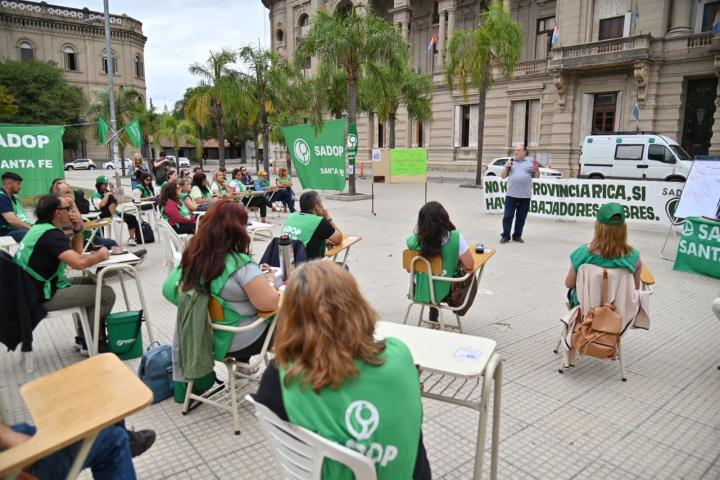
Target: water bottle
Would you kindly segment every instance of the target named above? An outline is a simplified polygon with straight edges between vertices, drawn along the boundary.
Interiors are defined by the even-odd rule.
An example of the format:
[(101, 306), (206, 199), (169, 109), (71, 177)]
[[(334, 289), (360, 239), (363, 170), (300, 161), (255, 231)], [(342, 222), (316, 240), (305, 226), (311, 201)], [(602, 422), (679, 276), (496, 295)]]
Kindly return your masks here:
[(282, 277), (285, 282), (289, 279), (289, 275), (292, 274), (294, 258), (292, 246), (292, 242), (288, 235), (281, 235), (278, 242), (279, 248), (280, 266)]

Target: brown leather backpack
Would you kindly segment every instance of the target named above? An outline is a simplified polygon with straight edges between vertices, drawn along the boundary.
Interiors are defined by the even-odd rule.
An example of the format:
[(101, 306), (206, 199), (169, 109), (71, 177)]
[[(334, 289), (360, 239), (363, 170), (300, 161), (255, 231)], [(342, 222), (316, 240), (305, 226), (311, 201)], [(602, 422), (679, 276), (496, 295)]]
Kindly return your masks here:
[(581, 318), (582, 313), (578, 308), (578, 318), (575, 323), (572, 334), (572, 347), (582, 355), (588, 355), (599, 358), (615, 358), (622, 328), (622, 317), (617, 313), (615, 305), (607, 303), (608, 277), (607, 269), (603, 268), (602, 305), (592, 308)]

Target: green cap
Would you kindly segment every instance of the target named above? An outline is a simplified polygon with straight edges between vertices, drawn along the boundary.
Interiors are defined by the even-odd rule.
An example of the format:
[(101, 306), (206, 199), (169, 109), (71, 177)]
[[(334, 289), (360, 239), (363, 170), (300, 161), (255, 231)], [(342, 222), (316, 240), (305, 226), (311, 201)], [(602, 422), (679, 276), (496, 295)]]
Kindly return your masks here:
[(624, 207), (618, 203), (612, 202), (601, 206), (597, 213), (597, 221), (606, 225), (621, 225), (625, 223), (625, 214)]
[(96, 177), (96, 184), (101, 184), (105, 183), (108, 184), (110, 183), (108, 177), (104, 175), (103, 175)]

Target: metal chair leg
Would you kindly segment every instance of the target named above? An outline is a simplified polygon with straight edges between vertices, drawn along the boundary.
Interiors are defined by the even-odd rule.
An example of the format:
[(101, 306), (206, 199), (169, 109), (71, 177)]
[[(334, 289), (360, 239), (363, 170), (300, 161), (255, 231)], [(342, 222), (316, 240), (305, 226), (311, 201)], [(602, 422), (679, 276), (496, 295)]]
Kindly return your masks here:
[(562, 331), (559, 337), (555, 348), (553, 351), (556, 355), (559, 351), (559, 349), (564, 335)]
[(460, 333), (464, 333), (463, 330), (461, 320), (461, 318), (456, 312), (455, 315), (459, 332)]
[(421, 326), (423, 318), (425, 307), (425, 305), (421, 305), (417, 326)]
[(627, 379), (624, 373), (624, 368), (622, 355), (621, 350), (621, 343), (619, 340), (618, 344), (617, 353), (617, 357), (619, 362), (621, 377), (621, 381), (625, 382), (628, 380)]
[(405, 315), (403, 320), (403, 324), (407, 324), (407, 322), (409, 315), (411, 309), (413, 305), (412, 301), (408, 306), (406, 310)]
[(224, 361), (228, 371), (228, 385), (230, 396), (234, 427), (234, 431), (235, 435), (240, 435), (240, 422), (238, 408), (237, 398), (237, 394), (235, 388), (235, 375), (233, 369), (233, 362), (229, 361)]
[(194, 380), (190, 380), (186, 385), (186, 392), (185, 399), (183, 405), (182, 414), (185, 415), (188, 413), (189, 409), (190, 399), (194, 384)]

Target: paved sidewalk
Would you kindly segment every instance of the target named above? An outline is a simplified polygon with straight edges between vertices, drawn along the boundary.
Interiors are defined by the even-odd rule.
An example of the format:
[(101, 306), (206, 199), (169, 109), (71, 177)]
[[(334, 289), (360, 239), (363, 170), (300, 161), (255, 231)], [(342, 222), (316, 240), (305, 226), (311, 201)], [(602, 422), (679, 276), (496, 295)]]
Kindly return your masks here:
[[(499, 478), (507, 479), (720, 479), (720, 349), (720, 325), (710, 310), (711, 301), (720, 294), (719, 280), (672, 270), (672, 263), (658, 257), (667, 231), (651, 227), (630, 226), (630, 238), (658, 281), (651, 300), (652, 322), (650, 331), (630, 331), (622, 343), (628, 382), (621, 382), (616, 362), (582, 358), (564, 375), (557, 374), (558, 358), (552, 352), (559, 333), (565, 293), (563, 282), (569, 266), (568, 255), (576, 246), (591, 239), (593, 223), (568, 223), (528, 218), (524, 244), (499, 245), (500, 217), (480, 213), (482, 190), (458, 188), (457, 184), (429, 183), (427, 199), (442, 201), (455, 224), (470, 242), (479, 242), (498, 250), (486, 269), (477, 300), (463, 322), (467, 333), (496, 339), (504, 364)], [(250, 479), (277, 478), (271, 454), (249, 406), (241, 405), (242, 435), (233, 436), (230, 414), (203, 405), (187, 416), (180, 415), (180, 406), (170, 398), (130, 418), (127, 424), (140, 428), (154, 428), (159, 435), (154, 447), (134, 462), (141, 479), (219, 478)], [(371, 201), (352, 202), (326, 201), (336, 223), (347, 233), (363, 235), (363, 240), (353, 248), (348, 265), (383, 320), (401, 322), (407, 303), (408, 274), (401, 269), (401, 252), (423, 202), (424, 184), (375, 184), (375, 215), (370, 214)], [(424, 434), (434, 479), (468, 479), (472, 471), (477, 414), (465, 408), (424, 400)], [(43, 322), (35, 331), (35, 374), (24, 374), (17, 352), (0, 355), (0, 396), (14, 422), (30, 420), (17, 391), (22, 383), (82, 359), (72, 348), (73, 327), (69, 318)], [(161, 343), (171, 343), (176, 309), (160, 297), (160, 286), (168, 270), (161, 263), (163, 245), (154, 244), (140, 269), (151, 320)], [(358, 181), (358, 191), (369, 193), (370, 181)], [(255, 254), (260, 256), (266, 244), (255, 243)], [(71, 178), (90, 177), (89, 172), (74, 172)], [(254, 385), (243, 385), (241, 395), (254, 390)], [(271, 216), (271, 222), (280, 225), (284, 219)], [(126, 362), (137, 369), (138, 360)]]

